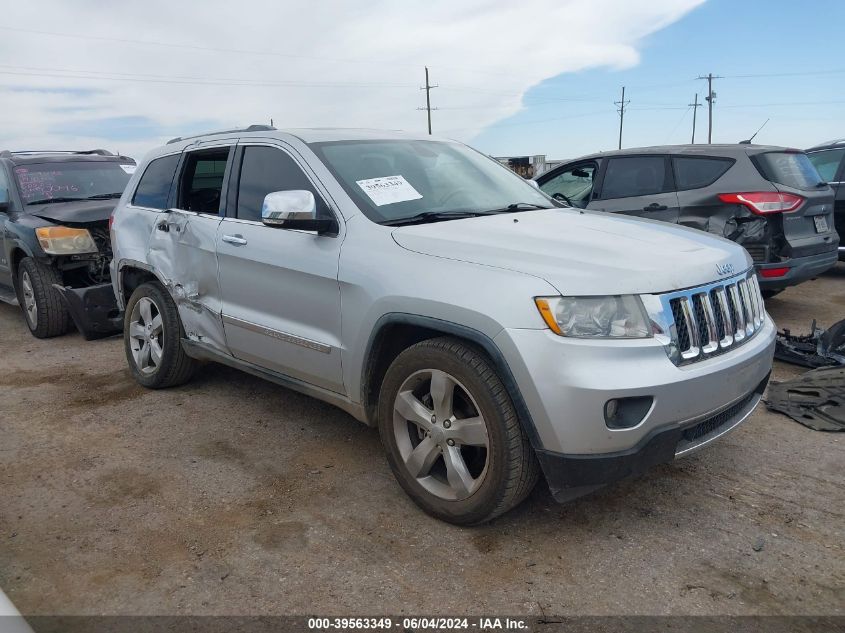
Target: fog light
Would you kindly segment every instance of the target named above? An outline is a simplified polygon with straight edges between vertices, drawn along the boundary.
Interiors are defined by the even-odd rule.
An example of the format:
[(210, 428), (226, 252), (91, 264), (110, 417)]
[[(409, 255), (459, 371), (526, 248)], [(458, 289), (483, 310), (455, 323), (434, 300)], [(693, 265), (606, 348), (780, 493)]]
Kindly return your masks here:
[(652, 407), (653, 397), (649, 396), (643, 396), (639, 397), (633, 397), (613, 399), (607, 401), (604, 406), (604, 416), (607, 427), (611, 429), (625, 429), (632, 428), (641, 423)]

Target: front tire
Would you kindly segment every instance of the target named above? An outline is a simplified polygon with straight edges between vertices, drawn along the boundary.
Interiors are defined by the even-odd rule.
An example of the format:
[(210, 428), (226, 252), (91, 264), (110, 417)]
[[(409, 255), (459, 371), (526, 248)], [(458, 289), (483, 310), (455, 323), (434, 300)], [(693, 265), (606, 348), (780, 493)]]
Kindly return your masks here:
[(34, 259), (27, 257), (21, 261), (18, 274), (19, 301), (23, 309), (26, 322), (32, 334), (38, 338), (50, 338), (67, 333), (70, 328), (70, 317), (54, 284), (62, 285), (62, 279), (58, 270)]
[(481, 351), (456, 339), (443, 337), (424, 341), (405, 350), (393, 361), (386, 374), (379, 397), (379, 430), (391, 469), (405, 492), (426, 512), (442, 520), (459, 525), (470, 525), (486, 522), (516, 506), (531, 492), (538, 478), (539, 466), (507, 391), (487, 358)]
[(185, 335), (177, 309), (171, 297), (158, 283), (144, 283), (133, 292), (126, 307), (124, 322), (124, 341), (127, 360), (134, 377), (143, 386), (154, 389), (165, 388), (183, 384), (191, 379), (197, 362), (186, 354), (180, 342)]

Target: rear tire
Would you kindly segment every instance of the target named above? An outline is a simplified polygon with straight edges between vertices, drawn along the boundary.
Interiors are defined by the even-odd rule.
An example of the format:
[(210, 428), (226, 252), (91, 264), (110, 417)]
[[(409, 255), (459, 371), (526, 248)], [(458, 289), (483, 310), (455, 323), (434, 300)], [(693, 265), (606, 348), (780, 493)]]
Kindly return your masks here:
[(32, 334), (38, 338), (50, 338), (67, 333), (70, 328), (71, 320), (59, 293), (53, 285), (62, 285), (62, 279), (58, 270), (34, 259), (27, 257), (21, 261), (18, 274), (19, 301), (24, 312), (25, 320)]
[(141, 285), (133, 292), (126, 307), (124, 322), (124, 343), (127, 360), (134, 377), (143, 386), (153, 389), (172, 387), (186, 383), (192, 376), (197, 363), (184, 352), (181, 342), (185, 335), (176, 306), (169, 294), (157, 283), (149, 282)]
[(507, 391), (488, 359), (480, 350), (456, 339), (444, 337), (421, 342), (401, 352), (388, 369), (380, 391), (378, 414), (380, 435), (392, 470), (401, 486), (420, 508), (435, 517), (454, 524), (469, 525), (486, 522), (516, 506), (531, 492), (539, 477), (539, 465)]

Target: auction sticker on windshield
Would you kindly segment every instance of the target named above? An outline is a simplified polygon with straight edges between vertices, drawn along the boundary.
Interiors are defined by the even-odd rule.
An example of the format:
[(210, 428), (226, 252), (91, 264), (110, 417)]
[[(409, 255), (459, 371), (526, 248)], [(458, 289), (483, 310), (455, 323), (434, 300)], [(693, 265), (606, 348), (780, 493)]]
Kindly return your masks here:
[(368, 196), (376, 206), (380, 206), (413, 200), (421, 199), (422, 195), (409, 183), (401, 175), (382, 177), (355, 181)]

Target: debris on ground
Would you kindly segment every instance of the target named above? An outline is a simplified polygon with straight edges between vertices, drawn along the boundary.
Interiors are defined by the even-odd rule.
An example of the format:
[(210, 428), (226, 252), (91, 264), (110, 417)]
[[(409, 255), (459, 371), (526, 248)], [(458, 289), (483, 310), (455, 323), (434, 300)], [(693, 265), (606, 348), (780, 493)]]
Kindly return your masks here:
[(826, 367), (812, 370), (796, 378), (787, 381), (770, 383), (765, 402), (769, 409), (783, 413), (800, 423), (812, 429), (822, 431), (845, 431), (845, 367)]
[(790, 330), (786, 329), (777, 333), (775, 353), (775, 358), (790, 363), (812, 368), (817, 368), (838, 365), (845, 365), (845, 318), (825, 330), (818, 328), (815, 319), (811, 325), (809, 335), (792, 335)]
[(765, 541), (763, 537), (757, 537), (754, 544), (753, 543), (752, 548), (755, 552), (759, 552), (763, 550), (765, 545)]

